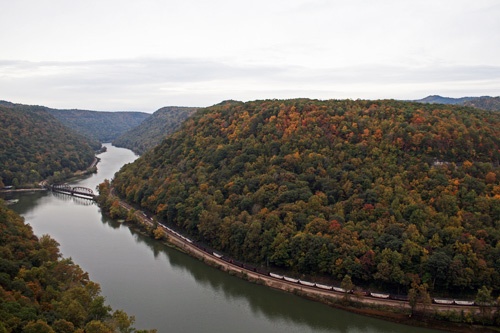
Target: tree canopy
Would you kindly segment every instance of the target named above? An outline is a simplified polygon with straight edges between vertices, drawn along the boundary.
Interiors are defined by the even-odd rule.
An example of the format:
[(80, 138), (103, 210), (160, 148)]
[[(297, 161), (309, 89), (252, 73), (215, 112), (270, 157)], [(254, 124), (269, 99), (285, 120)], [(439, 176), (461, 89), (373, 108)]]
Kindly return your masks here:
[(112, 184), (120, 196), (156, 214), (159, 219), (183, 229), (187, 234), (235, 258), (258, 264), (267, 264), (300, 274), (321, 275), (340, 281), (348, 274), (355, 284), (369, 284), (392, 290), (409, 290), (415, 275), (432, 291), (472, 293), (484, 285), (498, 293), (500, 287), (500, 114), (461, 106), (425, 104), (388, 100), (370, 101), (297, 99), (223, 103), (200, 110), (186, 121), (180, 130), (166, 138), (162, 143), (116, 174)]
[(86, 138), (63, 125), (49, 113), (37, 107), (19, 106), (11, 107), (0, 106), (0, 121), (2, 125), (0, 129), (0, 177), (3, 184), (7, 186), (12, 185), (16, 186), (21, 185), (33, 184), (54, 175), (67, 174), (86, 169), (92, 162), (95, 155), (94, 150), (100, 148), (100, 143)]

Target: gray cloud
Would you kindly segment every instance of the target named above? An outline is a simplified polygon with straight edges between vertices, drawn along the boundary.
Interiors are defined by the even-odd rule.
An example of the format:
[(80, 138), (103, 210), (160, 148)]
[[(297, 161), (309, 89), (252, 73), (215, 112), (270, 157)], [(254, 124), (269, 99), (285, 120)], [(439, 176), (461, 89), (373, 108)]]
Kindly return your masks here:
[(158, 58), (138, 58), (111, 60), (75, 62), (46, 62), (0, 61), (0, 98), (15, 102), (44, 105), (62, 108), (82, 108), (104, 110), (137, 110), (152, 111), (167, 105), (207, 106), (228, 99), (250, 100), (265, 98), (280, 98), (307, 97), (324, 99), (333, 98), (400, 98), (405, 99), (425, 97), (425, 93), (439, 93), (454, 97), (467, 95), (486, 94), (498, 95), (500, 84), (500, 67), (490, 66), (449, 66), (441, 64), (415, 67), (369, 65), (325, 68), (313, 68), (301, 66), (274, 66), (236, 63), (225, 60), (210, 60), (183, 58), (164, 59)]

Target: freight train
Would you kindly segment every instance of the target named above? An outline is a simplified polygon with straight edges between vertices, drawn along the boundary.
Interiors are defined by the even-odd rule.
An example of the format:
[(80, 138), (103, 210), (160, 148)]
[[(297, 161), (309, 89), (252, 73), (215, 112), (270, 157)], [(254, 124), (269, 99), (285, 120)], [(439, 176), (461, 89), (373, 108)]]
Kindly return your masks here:
[[(307, 281), (271, 272), (262, 268), (247, 264), (218, 253), (197, 242), (195, 242), (161, 223), (158, 224), (166, 231), (173, 234), (179, 238), (187, 242), (210, 255), (225, 262), (262, 275), (271, 277), (275, 279), (297, 284), (304, 286), (343, 294), (348, 293), (352, 294), (355, 290), (346, 290), (338, 286), (328, 285)], [(406, 302), (410, 301), (407, 295), (399, 295), (387, 293), (364, 291), (356, 291), (363, 296), (381, 299), (388, 299), (396, 301)], [(463, 300), (439, 298), (432, 298), (432, 303), (440, 305), (476, 306), (475, 301), (467, 300)]]

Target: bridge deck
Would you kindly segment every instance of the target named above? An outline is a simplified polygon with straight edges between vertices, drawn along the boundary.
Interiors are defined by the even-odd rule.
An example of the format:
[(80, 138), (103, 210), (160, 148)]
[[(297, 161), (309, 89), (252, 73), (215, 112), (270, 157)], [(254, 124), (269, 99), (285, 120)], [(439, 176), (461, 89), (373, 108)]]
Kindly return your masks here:
[(91, 189), (83, 187), (72, 187), (68, 185), (53, 185), (49, 187), (51, 188), (50, 189), (55, 192), (81, 197), (92, 200), (95, 200), (96, 196)]

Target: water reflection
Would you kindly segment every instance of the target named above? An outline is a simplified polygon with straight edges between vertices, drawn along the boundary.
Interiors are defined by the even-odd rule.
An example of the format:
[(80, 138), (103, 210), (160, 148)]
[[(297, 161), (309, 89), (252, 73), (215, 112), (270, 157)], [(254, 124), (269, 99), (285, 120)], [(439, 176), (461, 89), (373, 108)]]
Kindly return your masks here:
[[(101, 284), (103, 293), (111, 306), (116, 309), (123, 309), (136, 317), (140, 328), (158, 328), (158, 332), (271, 332), (275, 333), (332, 332), (352, 333), (365, 332), (375, 333), (388, 332), (432, 332), (422, 329), (402, 326), (341, 311), (285, 293), (247, 282), (208, 266), (198, 260), (145, 236), (117, 221), (103, 216), (95, 205), (70, 196), (53, 194), (49, 192), (37, 192), (13, 196), (20, 201), (12, 207), (31, 223), (38, 235), (48, 233), (61, 243), (61, 251), (65, 257), (71, 257), (89, 273), (92, 279)], [(136, 158), (128, 151), (110, 147), (107, 153), (103, 154), (98, 173), (72, 184), (93, 188), (105, 178), (111, 178), (118, 167)], [(117, 154), (125, 156), (116, 159)]]
[(96, 204), (93, 200), (76, 196), (72, 196), (67, 194), (56, 192), (50, 192), (52, 196), (58, 199), (59, 200), (66, 201), (70, 201), (77, 205), (84, 206), (89, 206), (96, 205)]
[(376, 319), (362, 316), (341, 310), (337, 310), (316, 302), (307, 300), (294, 295), (247, 282), (201, 263), (200, 261), (141, 234), (132, 228), (128, 228), (138, 244), (146, 244), (150, 249), (156, 259), (165, 259), (172, 269), (192, 276), (197, 284), (209, 288), (218, 294), (223, 295), (227, 302), (235, 303), (235, 300), (246, 301), (255, 317), (263, 316), (273, 322), (285, 322), (290, 325), (307, 327), (313, 331), (342, 332), (399, 332), (403, 329), (407, 332), (433, 332), (425, 329), (397, 325)]
[(46, 191), (33, 191), (31, 192), (14, 192), (6, 194), (4, 198), (9, 199), (15, 199), (20, 200), (15, 204), (10, 207), (16, 211), (16, 212), (23, 216), (36, 209), (40, 205), (42, 205), (41, 199), (50, 194)]

